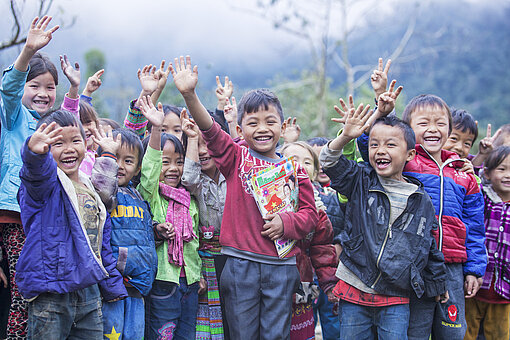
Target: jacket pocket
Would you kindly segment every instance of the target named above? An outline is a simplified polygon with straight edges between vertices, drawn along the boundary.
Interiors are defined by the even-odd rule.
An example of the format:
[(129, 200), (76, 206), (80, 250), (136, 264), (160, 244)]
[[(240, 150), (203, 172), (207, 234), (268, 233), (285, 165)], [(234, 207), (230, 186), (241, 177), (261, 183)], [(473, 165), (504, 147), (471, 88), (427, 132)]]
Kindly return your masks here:
[(61, 280), (65, 278), (66, 270), (66, 264), (65, 266), (66, 258), (66, 244), (63, 242), (59, 242), (58, 251), (58, 259), (57, 276), (58, 280)]
[(161, 282), (155, 281), (153, 285), (153, 288), (150, 293), (150, 297), (151, 299), (160, 300), (165, 300), (170, 298), (174, 295), (177, 290), (178, 286), (176, 283), (166, 282)]
[(34, 120), (29, 120), (27, 125), (28, 125), (29, 130), (35, 131), (36, 130), (37, 122), (33, 121)]
[(350, 239), (346, 241), (345, 241), (343, 245), (346, 249), (354, 251), (360, 248), (361, 245), (363, 241), (363, 236), (364, 235), (360, 234)]
[(418, 270), (414, 264), (411, 264), (410, 269), (410, 284), (416, 295), (419, 299), (424, 293), (425, 289), (425, 285), (422, 277), (420, 272)]

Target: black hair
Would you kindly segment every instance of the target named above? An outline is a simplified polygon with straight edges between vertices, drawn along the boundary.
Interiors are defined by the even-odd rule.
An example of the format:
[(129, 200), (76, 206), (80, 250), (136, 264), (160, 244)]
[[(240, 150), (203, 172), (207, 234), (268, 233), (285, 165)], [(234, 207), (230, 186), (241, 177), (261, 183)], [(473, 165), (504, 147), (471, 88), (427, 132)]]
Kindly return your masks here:
[[(162, 105), (164, 115), (165, 117), (169, 114), (172, 113), (176, 114), (180, 119), (180, 114), (182, 110), (182, 108), (180, 108), (174, 105), (169, 104), (166, 104)], [(146, 130), (150, 132), (152, 128), (152, 125), (149, 120), (146, 126)], [(185, 135), (183, 132), (183, 136)]]
[[(112, 131), (114, 139), (119, 133), (121, 136), (121, 145), (125, 145), (132, 150), (138, 152), (138, 167), (142, 166), (141, 165), (144, 153), (144, 149), (141, 141), (138, 135), (135, 134), (132, 130), (125, 128), (120, 128)], [(97, 154), (101, 155), (101, 146), (97, 150)]]
[(471, 114), (466, 111), (462, 109), (457, 109), (452, 107), (451, 110), (452, 119), (454, 128), (463, 132), (468, 132), (474, 135), (473, 142), (477, 139), (478, 135), (478, 127), (474, 119)]
[[(179, 139), (174, 135), (167, 133), (161, 133), (161, 140), (160, 149), (161, 151), (164, 147), (167, 141), (170, 141), (174, 146), (175, 151), (179, 154), (185, 157), (185, 149), (183, 145)], [(148, 148), (150, 138), (149, 134), (142, 142), (144, 150), (144, 154), (146, 153)]]
[(406, 106), (402, 115), (402, 120), (409, 124), (411, 123), (412, 117), (412, 113), (417, 110), (426, 107), (438, 107), (446, 112), (448, 120), (449, 126), (449, 135), (451, 132), (453, 127), (452, 120), (452, 116), (449, 108), (445, 101), (439, 97), (435, 95), (429, 94), (424, 94), (413, 98)]
[(259, 111), (262, 107), (264, 110), (268, 110), (270, 105), (274, 106), (280, 118), (282, 125), (284, 121), (284, 117), (282, 107), (278, 98), (274, 93), (267, 89), (254, 89), (244, 94), (240, 101), (238, 105), (238, 125), (241, 126), (242, 119), (246, 113), (251, 113)]
[(493, 146), (497, 147), (503, 144), (505, 139), (510, 133), (510, 124), (505, 124), (499, 128), (501, 131), (500, 135), (493, 141)]
[(29, 62), (29, 70), (26, 82), (30, 81), (38, 76), (49, 72), (53, 78), (56, 86), (58, 83), (58, 74), (57, 70), (55, 66), (46, 55), (36, 52)]
[(94, 107), (85, 101), (81, 100), (79, 102), (79, 114), (80, 120), (83, 124), (87, 124), (92, 122), (96, 123), (95, 124), (97, 128), (99, 124), (99, 120), (98, 115)]
[(376, 120), (373, 124), (371, 130), (375, 126), (380, 124), (389, 126), (396, 127), (402, 131), (405, 140), (407, 145), (407, 151), (415, 149), (416, 140), (414, 131), (408, 123), (402, 120), (395, 116), (386, 116)]
[(107, 118), (99, 118), (98, 121), (100, 126), (105, 126), (109, 125), (112, 129), (120, 129), (121, 127), (119, 123), (111, 119)]
[(86, 140), (85, 132), (81, 123), (73, 114), (66, 110), (60, 109), (50, 112), (44, 115), (38, 122), (37, 127), (38, 129), (44, 122), (48, 125), (52, 123), (52, 122), (56, 122), (58, 126), (62, 127), (75, 126), (79, 128), (81, 136), (82, 136), (84, 141)]
[(326, 138), (322, 137), (315, 137), (308, 139), (306, 142), (311, 146), (323, 146), (327, 144), (328, 142), (328, 140)]
[(489, 172), (497, 168), (510, 154), (510, 146), (502, 145), (493, 150), (489, 155), (484, 163), (485, 170), (484, 171), (488, 173)]

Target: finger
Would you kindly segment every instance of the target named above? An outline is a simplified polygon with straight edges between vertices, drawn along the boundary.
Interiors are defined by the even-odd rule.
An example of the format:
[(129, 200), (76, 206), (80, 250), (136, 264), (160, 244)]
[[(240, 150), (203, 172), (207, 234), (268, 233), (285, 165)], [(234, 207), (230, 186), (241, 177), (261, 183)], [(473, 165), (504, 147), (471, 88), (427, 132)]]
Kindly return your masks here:
[(396, 82), (396, 80), (392, 80), (390, 84), (389, 90), (388, 91), (392, 93), (394, 89)]
[(189, 55), (187, 55), (185, 59), (186, 61), (186, 68), (191, 68), (191, 59)]
[(33, 29), (35, 28), (37, 23), (39, 19), (39, 17), (37, 16), (32, 20), (30, 28)]
[(398, 97), (402, 91), (403, 90), (403, 86), (399, 86), (395, 92), (394, 99), (397, 99)]
[(352, 95), (349, 95), (349, 106), (350, 108), (354, 108), (354, 104), (353, 97)]
[(181, 70), (184, 70), (186, 66), (184, 57), (182, 56), (180, 56), (180, 66)]
[(331, 121), (338, 123), (345, 123), (345, 119), (341, 118), (331, 118)]
[(178, 58), (174, 58), (174, 66), (177, 73), (181, 71), (179, 60)]
[(185, 119), (189, 119), (189, 118), (186, 108), (183, 108), (181, 111), (181, 117), (183, 117)]
[(486, 137), (489, 138), (491, 137), (491, 125), (490, 122), (487, 126), (487, 133)]
[(234, 96), (232, 96), (232, 104), (236, 112), (237, 112), (237, 105), (236, 100)]
[(378, 71), (382, 71), (383, 69), (383, 60), (384, 59), (380, 58), (378, 60)]
[(142, 70), (138, 69), (137, 74), (138, 79), (140, 79), (141, 75), (141, 71)]
[(64, 72), (65, 67), (65, 63), (64, 59), (62, 55), (59, 56), (61, 67), (61, 68)]
[(391, 59), (388, 59), (388, 60), (385, 66), (384, 71), (384, 72), (387, 76), (391, 65)]
[(339, 99), (340, 104), (345, 112), (348, 112), (348, 108), (346, 104), (342, 98)]
[(491, 145), (493, 141), (494, 142), (502, 132), (502, 130), (503, 129), (499, 128), (491, 139), (490, 141)]
[(57, 25), (55, 26), (48, 31), (50, 34), (54, 33), (55, 31), (59, 29), (59, 27), (61, 26)]
[(216, 76), (216, 81), (217, 87), (220, 87), (218, 88), (222, 87), (221, 83), (219, 79), (219, 76)]
[(468, 283), (467, 284), (466, 291), (468, 295), (471, 295), (473, 291), (474, 282), (470, 280), (466, 282)]
[(174, 78), (176, 74), (176, 69), (175, 71), (173, 64), (170, 62), (169, 66), (170, 72), (171, 73)]
[(105, 70), (103, 69), (102, 69), (98, 71), (94, 74), (94, 77), (97, 77), (98, 79), (103, 75)]
[(156, 70), (156, 66), (152, 66), (152, 67), (149, 71), (150, 74), (153, 75), (154, 75)]
[(41, 28), (43, 31), (46, 30), (47, 27), (49, 23), (52, 19), (52, 17), (44, 16), (46, 17), (42, 19), (47, 19), (43, 21)]
[(79, 63), (77, 62), (75, 62), (75, 68), (78, 72), (80, 68), (79, 66)]
[(225, 76), (225, 86), (224, 84), (225, 87), (229, 86), (229, 77), (227, 76)]
[[(157, 106), (158, 111), (163, 111), (163, 106), (161, 102), (158, 102), (158, 108)], [(152, 103), (150, 100), (150, 96), (147, 96), (148, 100), (150, 103), (151, 105)], [(152, 106), (154, 107), (153, 104)]]
[(294, 125), (296, 125), (297, 117), (294, 117), (292, 121), (292, 125), (296, 126)]
[(164, 60), (162, 60), (160, 65), (160, 69), (163, 73), (164, 71), (164, 69), (166, 61)]
[(361, 114), (363, 111), (364, 106), (361, 102), (357, 108), (354, 113), (353, 117), (358, 118), (358, 116), (361, 120)]
[(291, 117), (290, 117), (286, 119), (285, 123), (287, 127), (290, 125), (291, 121)]
[(198, 67), (196, 64), (193, 68), (193, 73), (197, 75), (198, 73)]

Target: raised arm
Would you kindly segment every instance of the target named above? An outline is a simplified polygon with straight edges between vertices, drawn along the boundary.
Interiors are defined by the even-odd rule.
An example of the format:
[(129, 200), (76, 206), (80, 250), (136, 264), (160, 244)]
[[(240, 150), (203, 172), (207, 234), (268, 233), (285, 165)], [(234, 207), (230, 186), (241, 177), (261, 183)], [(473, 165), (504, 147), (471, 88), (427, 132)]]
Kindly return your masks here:
[(169, 65), (165, 71), (165, 66), (166, 62), (165, 60), (161, 60), (160, 68), (156, 71), (154, 75), (155, 77), (158, 81), (156, 89), (151, 96), (151, 100), (155, 106), (158, 101), (158, 100), (166, 85), (168, 77), (170, 73), (170, 67)]
[(104, 73), (104, 69), (100, 69), (90, 77), (88, 79), (85, 87), (82, 93), (83, 96), (90, 98), (95, 91), (97, 91), (102, 84), (102, 80), (100, 78), (103, 74)]
[(383, 59), (379, 57), (378, 64), (378, 69), (374, 70), (371, 76), (371, 84), (374, 91), (376, 100), (378, 100), (381, 94), (385, 92), (387, 87), (388, 75), (389, 69), (391, 65), (391, 59), (388, 59), (383, 70)]
[(232, 81), (230, 81), (228, 76), (225, 76), (225, 82), (223, 86), (220, 80), (218, 75), (217, 77), (216, 75), (216, 79), (217, 87), (215, 93), (217, 97), (218, 100), (217, 105), (217, 110), (224, 111), (225, 105), (226, 107), (227, 102), (232, 96), (234, 88), (233, 85)]
[(198, 82), (198, 72), (196, 64), (192, 69), (190, 56), (183, 57), (182, 55), (179, 59), (175, 58), (173, 64), (170, 64), (170, 68), (176, 87), (184, 98), (187, 107), (198, 126), (202, 130), (209, 130), (213, 124), (213, 120), (206, 109), (200, 101), (195, 91), (196, 86)]
[(79, 112), (79, 97), (78, 93), (80, 84), (80, 70), (79, 65), (76, 61), (74, 69), (66, 55), (60, 57), (61, 68), (64, 74), (67, 78), (70, 84), (70, 89), (66, 94), (62, 103), (61, 108), (66, 110), (72, 113), (78, 120), (80, 119)]

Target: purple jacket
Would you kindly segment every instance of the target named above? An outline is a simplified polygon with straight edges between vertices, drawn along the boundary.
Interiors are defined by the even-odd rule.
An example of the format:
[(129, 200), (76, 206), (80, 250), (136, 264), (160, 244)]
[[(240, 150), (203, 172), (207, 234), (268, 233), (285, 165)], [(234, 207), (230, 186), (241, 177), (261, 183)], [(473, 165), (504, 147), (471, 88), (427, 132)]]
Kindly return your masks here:
[(488, 253), (488, 262), (483, 280), (482, 289), (489, 289), (494, 275), (496, 275), (494, 288), (496, 293), (507, 299), (510, 299), (510, 203), (503, 202), (490, 185), (486, 186), (482, 186), (482, 190), (485, 204), (484, 219), (486, 234), (486, 246)]
[[(27, 149), (28, 138), (21, 151), (23, 166), (20, 171), (21, 186), (18, 192), (18, 200), (21, 210), (21, 218), (26, 237), (25, 243), (16, 267), (16, 281), (23, 296), (28, 300), (44, 292), (61, 294), (75, 291), (98, 283), (103, 297), (106, 301), (127, 296), (127, 291), (122, 281), (122, 277), (116, 268), (116, 262), (112, 255), (110, 244), (111, 224), (110, 218), (98, 195), (96, 195), (100, 218), (98, 235), (102, 235), (101, 259), (95, 255), (90, 245), (86, 231), (81, 221), (78, 209), (78, 203), (74, 187), (70, 179), (58, 168), (50, 152), (42, 155), (36, 154)], [(94, 191), (89, 178), (80, 176), (80, 180)]]

